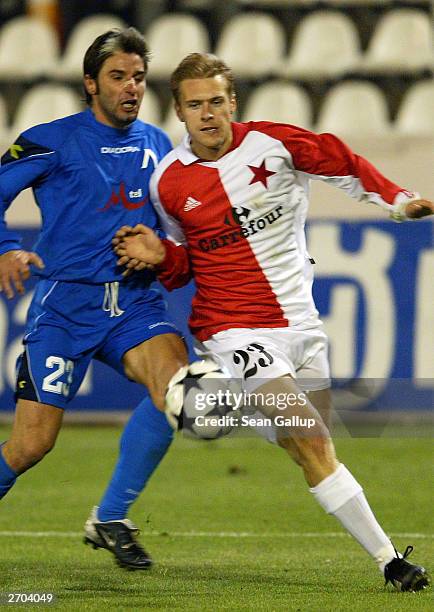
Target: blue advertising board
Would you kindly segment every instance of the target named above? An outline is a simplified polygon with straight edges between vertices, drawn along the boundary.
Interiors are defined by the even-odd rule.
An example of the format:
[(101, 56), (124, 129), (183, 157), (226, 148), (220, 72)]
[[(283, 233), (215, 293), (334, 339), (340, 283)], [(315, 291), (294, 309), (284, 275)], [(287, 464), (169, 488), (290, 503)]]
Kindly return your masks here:
[[(431, 410), (434, 404), (434, 255), (433, 224), (428, 220), (398, 224), (388, 221), (359, 221), (351, 222), (313, 220), (307, 227), (309, 250), (316, 262), (315, 271), (314, 297), (330, 341), (330, 357), (333, 376), (340, 381), (362, 380), (375, 382), (383, 408), (405, 410)], [(26, 294), (9, 301), (2, 295), (0, 300), (0, 411), (13, 410), (14, 370), (34, 281), (29, 280)], [(124, 410), (133, 408), (144, 395), (143, 388), (125, 380), (107, 367), (95, 361), (69, 410)], [(172, 317), (185, 333), (191, 347), (187, 321), (194, 288), (192, 283), (186, 287), (166, 295)], [(36, 236), (35, 229), (22, 230), (25, 248), (30, 248)]]

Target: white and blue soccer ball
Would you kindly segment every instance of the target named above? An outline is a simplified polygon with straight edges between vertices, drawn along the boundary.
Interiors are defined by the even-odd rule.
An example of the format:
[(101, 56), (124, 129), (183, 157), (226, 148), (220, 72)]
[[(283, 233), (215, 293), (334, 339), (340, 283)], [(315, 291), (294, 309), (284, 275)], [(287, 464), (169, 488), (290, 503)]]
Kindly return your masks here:
[(166, 416), (173, 429), (183, 431), (186, 436), (202, 439), (215, 439), (229, 434), (236, 426), (239, 416), (239, 412), (235, 410), (234, 394), (241, 392), (237, 381), (229, 379), (216, 363), (209, 359), (205, 359), (181, 368), (171, 380), (166, 395)]

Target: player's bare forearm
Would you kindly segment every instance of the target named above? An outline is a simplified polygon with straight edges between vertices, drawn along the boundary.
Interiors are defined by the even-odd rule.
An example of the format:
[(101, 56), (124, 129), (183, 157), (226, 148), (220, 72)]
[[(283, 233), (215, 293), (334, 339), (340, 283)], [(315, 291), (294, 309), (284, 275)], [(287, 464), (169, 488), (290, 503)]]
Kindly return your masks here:
[(35, 253), (22, 250), (12, 250), (0, 255), (0, 292), (4, 292), (9, 299), (13, 298), (16, 292), (21, 295), (25, 293), (24, 283), (31, 275), (30, 265), (34, 265), (40, 269), (44, 268), (44, 264), (41, 258)]
[(434, 214), (434, 202), (424, 199), (418, 199), (410, 202), (406, 205), (405, 212), (408, 218), (416, 219), (420, 218)]

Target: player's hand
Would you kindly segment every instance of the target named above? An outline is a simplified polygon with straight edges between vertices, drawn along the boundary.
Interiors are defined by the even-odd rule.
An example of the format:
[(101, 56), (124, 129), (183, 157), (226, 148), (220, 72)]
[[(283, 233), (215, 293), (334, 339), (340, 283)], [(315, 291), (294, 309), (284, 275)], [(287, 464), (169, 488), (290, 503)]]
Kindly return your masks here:
[(120, 251), (123, 253), (117, 263), (117, 265), (122, 266), (126, 268), (122, 275), (125, 277), (129, 275), (134, 271), (140, 271), (147, 268), (151, 269), (154, 267), (149, 264), (141, 262), (136, 259), (130, 259), (126, 253), (125, 248), (120, 247), (125, 237), (137, 234), (139, 226), (141, 227), (145, 227), (140, 224), (134, 228), (131, 226), (122, 226), (116, 233), (112, 240), (112, 244), (116, 254), (120, 256)]
[(132, 271), (140, 271), (147, 268), (153, 268), (164, 260), (166, 254), (166, 250), (162, 242), (154, 231), (146, 226), (139, 224), (134, 227), (124, 226), (118, 230), (112, 242), (116, 253), (119, 257), (117, 264), (126, 268), (124, 275), (128, 275)]
[(131, 226), (125, 225), (118, 229), (115, 235), (112, 240), (112, 244), (115, 250), (117, 246), (121, 243), (125, 236), (133, 234), (138, 232), (134, 232), (134, 228)]
[(411, 201), (407, 204), (405, 209), (405, 213), (408, 218), (418, 219), (426, 216), (434, 214), (434, 202), (427, 200), (421, 199)]
[(0, 292), (3, 291), (9, 299), (13, 298), (16, 292), (22, 295), (25, 291), (23, 282), (29, 278), (31, 274), (30, 265), (34, 265), (40, 269), (45, 267), (41, 258), (35, 253), (22, 250), (12, 250), (0, 255)]

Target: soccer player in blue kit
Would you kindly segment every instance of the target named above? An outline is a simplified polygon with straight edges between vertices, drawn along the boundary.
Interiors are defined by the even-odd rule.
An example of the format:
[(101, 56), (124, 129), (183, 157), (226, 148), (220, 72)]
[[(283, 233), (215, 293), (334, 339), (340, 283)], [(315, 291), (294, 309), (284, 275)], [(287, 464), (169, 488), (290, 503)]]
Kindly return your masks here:
[[(126, 516), (130, 506), (138, 496), (170, 445), (173, 433), (163, 412), (166, 387), (172, 376), (188, 362), (185, 346), (175, 326), (168, 318), (162, 296), (150, 285), (154, 279), (152, 272), (138, 273), (123, 279), (110, 240), (120, 226), (141, 223), (158, 230), (157, 218), (149, 199), (148, 182), (156, 164), (172, 147), (162, 130), (136, 119), (145, 89), (145, 80), (150, 54), (144, 39), (135, 28), (107, 31), (93, 42), (84, 56), (84, 84), (88, 108), (83, 112), (32, 128), (22, 133), (0, 161), (0, 288), (8, 298), (24, 292), (24, 282), (33, 271), (39, 278), (28, 314), (23, 351), (17, 363), (16, 414), (10, 438), (0, 447), (0, 498), (7, 493), (20, 475), (39, 461), (53, 448), (61, 425), (64, 410), (76, 394), (92, 358), (99, 359), (130, 379), (146, 386), (149, 394), (134, 411), (122, 435), (118, 463), (99, 507), (94, 509), (85, 526), (85, 542), (113, 552), (119, 565), (131, 569), (147, 569), (153, 561), (136, 539), (138, 529)], [(42, 215), (42, 227), (33, 253), (22, 249), (19, 235), (7, 228), (4, 219), (5, 211), (18, 193), (31, 186)]]

